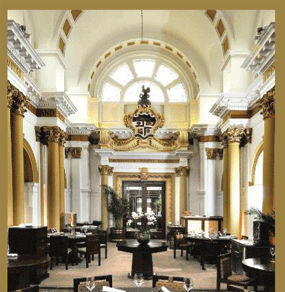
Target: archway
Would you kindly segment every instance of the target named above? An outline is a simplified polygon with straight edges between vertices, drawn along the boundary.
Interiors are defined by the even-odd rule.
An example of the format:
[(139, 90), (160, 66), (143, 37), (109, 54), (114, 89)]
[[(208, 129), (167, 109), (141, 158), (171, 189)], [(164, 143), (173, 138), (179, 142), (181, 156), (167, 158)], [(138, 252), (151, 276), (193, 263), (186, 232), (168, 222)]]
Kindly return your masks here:
[(23, 151), (24, 157), (24, 181), (25, 185), (24, 202), (24, 223), (32, 223), (38, 226), (40, 200), (39, 197), (39, 178), (37, 166), (35, 156), (31, 147), (25, 138), (24, 141)]

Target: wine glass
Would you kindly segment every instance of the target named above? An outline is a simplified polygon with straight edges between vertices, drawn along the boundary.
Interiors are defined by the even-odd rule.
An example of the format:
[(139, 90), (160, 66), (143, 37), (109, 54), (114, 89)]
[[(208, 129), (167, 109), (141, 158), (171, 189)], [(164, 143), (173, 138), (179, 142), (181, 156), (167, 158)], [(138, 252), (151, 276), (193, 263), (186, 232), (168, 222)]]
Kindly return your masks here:
[(134, 276), (134, 282), (138, 288), (137, 291), (139, 292), (139, 288), (143, 283), (144, 282), (143, 273), (135, 273)]
[(86, 285), (85, 283), (86, 288), (90, 291), (94, 291), (92, 290), (96, 287), (96, 283), (92, 277), (87, 277), (86, 280)]
[(193, 280), (190, 278), (185, 278), (183, 279), (184, 285), (184, 289), (188, 292), (191, 290), (192, 290), (192, 289), (194, 285)]
[(275, 247), (271, 247), (270, 249), (270, 253), (272, 257), (272, 261), (270, 262), (276, 262), (274, 261), (275, 251)]

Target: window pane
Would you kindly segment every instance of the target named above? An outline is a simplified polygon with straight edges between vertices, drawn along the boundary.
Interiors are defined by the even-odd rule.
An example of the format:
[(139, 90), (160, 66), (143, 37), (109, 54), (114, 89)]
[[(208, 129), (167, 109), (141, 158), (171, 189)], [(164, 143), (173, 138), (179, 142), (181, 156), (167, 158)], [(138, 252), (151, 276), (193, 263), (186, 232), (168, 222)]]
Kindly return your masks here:
[(134, 63), (135, 72), (136, 70), (137, 77), (151, 77), (152, 75), (155, 64), (155, 61), (153, 60), (134, 60), (133, 65)]
[(161, 83), (165, 86), (172, 82), (173, 81), (178, 78), (178, 74), (176, 73), (172, 70), (164, 65), (160, 65), (157, 72), (155, 76), (155, 79)]
[(120, 84), (124, 86), (125, 85), (131, 80), (133, 79), (133, 76), (130, 70), (128, 65), (126, 64), (125, 64), (114, 71), (110, 76), (113, 79)]
[(185, 89), (182, 83), (179, 84), (169, 89), (167, 89), (167, 91), (169, 98), (169, 102), (185, 102), (187, 101), (187, 97)]
[(129, 101), (133, 102), (137, 102), (139, 100), (139, 96), (142, 92), (142, 85), (146, 86), (145, 87), (145, 88), (150, 87), (150, 99), (148, 100), (155, 102), (163, 102), (164, 100), (164, 96), (162, 90), (155, 84), (151, 82), (147, 81), (140, 81), (131, 85), (127, 90), (124, 97), (124, 101), (129, 102)]
[(102, 93), (102, 101), (119, 101), (120, 99), (120, 94), (121, 90), (119, 88), (112, 85), (106, 82), (104, 85)]

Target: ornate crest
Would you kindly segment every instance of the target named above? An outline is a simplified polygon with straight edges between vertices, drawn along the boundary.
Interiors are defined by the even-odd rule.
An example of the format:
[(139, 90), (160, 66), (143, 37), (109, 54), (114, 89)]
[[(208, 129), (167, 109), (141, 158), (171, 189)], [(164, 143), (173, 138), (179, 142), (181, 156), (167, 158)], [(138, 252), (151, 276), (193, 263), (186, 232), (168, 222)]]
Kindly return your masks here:
[(149, 100), (149, 96), (150, 88), (146, 88), (142, 85), (142, 90), (143, 94), (140, 94), (140, 98), (138, 102), (138, 107), (133, 113), (129, 113), (125, 115), (123, 121), (126, 127), (132, 129), (133, 132), (131, 137), (128, 139), (120, 139), (115, 135), (111, 135), (111, 140), (108, 146), (116, 150), (126, 151), (141, 147), (142, 148), (151, 148), (156, 150), (165, 151), (169, 151), (177, 149), (181, 146), (178, 142), (179, 133), (175, 138), (165, 139), (162, 140), (155, 137), (156, 133), (156, 130), (164, 126), (165, 118), (163, 114), (158, 113), (151, 107), (151, 103)]

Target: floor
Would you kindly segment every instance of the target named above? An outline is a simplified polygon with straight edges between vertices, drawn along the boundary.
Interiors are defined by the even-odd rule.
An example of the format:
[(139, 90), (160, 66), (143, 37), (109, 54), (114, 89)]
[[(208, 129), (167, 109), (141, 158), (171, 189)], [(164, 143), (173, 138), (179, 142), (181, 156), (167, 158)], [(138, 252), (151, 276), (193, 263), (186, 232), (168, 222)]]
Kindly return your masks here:
[[(54, 265), (52, 270), (49, 270), (50, 277), (46, 279), (40, 284), (41, 292), (45, 292), (49, 288), (57, 288), (60, 292), (64, 292), (63, 288), (73, 288), (73, 279), (83, 277), (108, 274), (113, 274), (113, 287), (136, 287), (132, 280), (127, 277), (127, 275), (131, 270), (132, 254), (124, 252), (118, 251), (115, 243), (108, 243), (108, 258), (105, 259), (103, 249), (101, 253), (102, 257), (101, 266), (98, 266), (97, 256), (95, 256), (95, 260), (90, 263), (88, 270), (85, 265), (85, 259), (79, 264), (74, 266), (70, 265), (66, 271), (64, 264)], [(215, 265), (206, 264), (206, 270), (202, 270), (199, 262), (191, 257), (187, 262), (184, 256), (180, 258), (180, 252), (178, 251), (176, 260), (173, 258), (173, 249), (168, 249), (167, 251), (153, 254), (153, 260), (154, 272), (160, 275), (185, 276), (192, 277), (194, 281), (194, 289), (215, 289), (216, 285), (216, 270)], [(142, 287), (151, 287), (151, 281), (145, 281)], [(73, 291), (69, 289), (64, 289), (67, 291)]]

